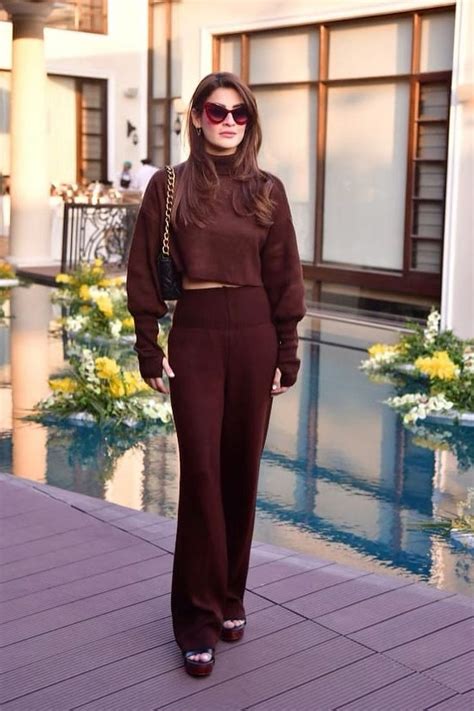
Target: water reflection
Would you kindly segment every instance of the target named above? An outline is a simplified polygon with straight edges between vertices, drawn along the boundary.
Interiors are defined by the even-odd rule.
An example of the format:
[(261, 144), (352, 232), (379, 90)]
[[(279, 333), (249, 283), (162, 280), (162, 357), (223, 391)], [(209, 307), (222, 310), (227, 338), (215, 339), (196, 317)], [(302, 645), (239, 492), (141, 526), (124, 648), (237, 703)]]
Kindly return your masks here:
[[(414, 525), (442, 514), (453, 513), (474, 484), (473, 470), (468, 458), (461, 467), (453, 452), (430, 449), (401, 425), (400, 417), (382, 402), (393, 393), (390, 384), (374, 384), (357, 368), (368, 344), (382, 339), (378, 329), (306, 319), (303, 325), (301, 348), (302, 368), (298, 383), (275, 401), (262, 463), (257, 506), (255, 538), (355, 564), (370, 570), (385, 569), (435, 582), (442, 587), (466, 592), (474, 571), (472, 554)], [(47, 380), (64, 362), (63, 341), (46, 335), (49, 322), (55, 315), (48, 287), (35, 285), (15, 288), (11, 303), (12, 319), (10, 327), (0, 327), (0, 351), (3, 388), (0, 392), (2, 407), (0, 450), (0, 469), (135, 508), (175, 517), (177, 508), (179, 468), (175, 433), (161, 430), (139, 437), (107, 434), (94, 427), (63, 427), (40, 425), (18, 419), (48, 392)], [(464, 451), (472, 451), (474, 431), (461, 436)], [(11, 348), (12, 362), (10, 381), (7, 355)], [(13, 419), (9, 422), (10, 400)], [(384, 342), (391, 336), (383, 333)]]
[(48, 391), (47, 381), (50, 370), (48, 328), (51, 310), (48, 290), (38, 285), (32, 285), (28, 288), (19, 286), (11, 291), (11, 372), (12, 394), (12, 423), (13, 457), (12, 468), (15, 475), (44, 482), (46, 469), (46, 433), (41, 427), (31, 428), (26, 426), (19, 418), (28, 413), (39, 399), (47, 395)]

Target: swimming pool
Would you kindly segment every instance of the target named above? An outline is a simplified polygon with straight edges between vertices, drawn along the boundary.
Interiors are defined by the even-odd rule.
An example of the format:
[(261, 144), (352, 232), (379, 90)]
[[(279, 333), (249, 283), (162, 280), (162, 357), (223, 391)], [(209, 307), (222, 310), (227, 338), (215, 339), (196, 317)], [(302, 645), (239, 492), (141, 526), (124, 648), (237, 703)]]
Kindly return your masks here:
[[(396, 342), (396, 332), (379, 328), (306, 317), (300, 325), (301, 370), (297, 384), (282, 396), (275, 398), (268, 436), (262, 460), (254, 538), (370, 570), (398, 574), (432, 583), (443, 588), (472, 595), (474, 554), (458, 544), (417, 525), (455, 512), (474, 485), (474, 471), (468, 454), (461, 460), (443, 441), (435, 448), (429, 437), (409, 432), (401, 423), (400, 417), (381, 401), (392, 395), (392, 385), (372, 383), (358, 368), (367, 346), (376, 341)], [(175, 432), (160, 431), (137, 442), (103, 435), (95, 428), (45, 426), (18, 418), (48, 393), (47, 378), (64, 364), (64, 342), (48, 333), (48, 325), (59, 311), (50, 303), (51, 288), (36, 284), (14, 287), (10, 302), (10, 315), (0, 327), (0, 470), (170, 517), (176, 516), (178, 492), (178, 462)], [(474, 432), (466, 427), (463, 451), (472, 453)]]

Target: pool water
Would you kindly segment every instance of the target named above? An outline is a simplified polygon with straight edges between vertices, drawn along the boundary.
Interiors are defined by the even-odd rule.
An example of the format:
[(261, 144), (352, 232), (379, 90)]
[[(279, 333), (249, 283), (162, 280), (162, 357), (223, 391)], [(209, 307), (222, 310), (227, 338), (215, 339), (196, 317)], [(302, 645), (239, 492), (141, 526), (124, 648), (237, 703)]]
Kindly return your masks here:
[[(453, 448), (453, 427), (437, 428), (438, 445), (428, 431), (411, 432), (402, 425), (400, 417), (382, 402), (393, 393), (393, 385), (372, 382), (358, 367), (368, 345), (376, 341), (397, 342), (397, 332), (376, 327), (306, 317), (300, 325), (301, 372), (295, 386), (274, 400), (271, 421), (261, 465), (254, 538), (372, 571), (403, 575), (415, 580), (423, 580), (445, 589), (471, 594), (474, 575), (474, 552), (448, 538), (419, 525), (446, 516), (454, 516), (474, 486), (474, 428), (457, 428)], [(64, 340), (48, 333), (48, 325), (60, 312), (50, 302), (51, 288), (36, 284), (15, 287), (5, 307), (7, 317), (0, 326), (0, 470), (164, 516), (176, 517), (179, 467), (175, 432), (163, 429), (141, 438), (106, 435), (94, 427), (44, 425), (20, 419), (48, 392), (47, 378), (64, 366)]]

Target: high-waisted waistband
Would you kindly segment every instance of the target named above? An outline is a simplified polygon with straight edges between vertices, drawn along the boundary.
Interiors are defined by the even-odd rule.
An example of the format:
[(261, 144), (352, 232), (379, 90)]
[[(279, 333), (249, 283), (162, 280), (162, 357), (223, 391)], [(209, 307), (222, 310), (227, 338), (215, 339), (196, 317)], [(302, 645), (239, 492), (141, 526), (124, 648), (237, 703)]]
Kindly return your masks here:
[(238, 287), (214, 287), (199, 289), (185, 289), (176, 303), (173, 319), (173, 326), (179, 327), (214, 328), (223, 328), (258, 325), (271, 322), (271, 312), (270, 305), (266, 291), (263, 286), (242, 286)]

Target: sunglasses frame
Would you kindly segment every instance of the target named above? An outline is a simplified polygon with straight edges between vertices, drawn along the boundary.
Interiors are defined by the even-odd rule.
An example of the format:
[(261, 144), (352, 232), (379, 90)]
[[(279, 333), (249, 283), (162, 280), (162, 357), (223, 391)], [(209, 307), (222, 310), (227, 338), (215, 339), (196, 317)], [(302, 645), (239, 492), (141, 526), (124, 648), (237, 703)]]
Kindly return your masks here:
[[(214, 102), (205, 101), (203, 108), (204, 112), (205, 110), (206, 115), (210, 122), (216, 125), (220, 124), (226, 119), (229, 113), (231, 113), (234, 121), (238, 125), (245, 125), (249, 122), (250, 118), (246, 105), (243, 103), (236, 107), (232, 109), (230, 109)], [(222, 119), (218, 120), (214, 117), (210, 115), (210, 107), (215, 107), (221, 111), (226, 113), (225, 114)], [(245, 119), (244, 121), (236, 119), (235, 113), (242, 110), (242, 107), (246, 113)]]

